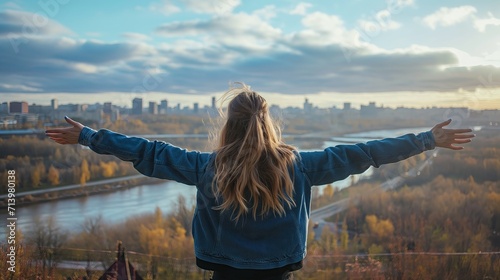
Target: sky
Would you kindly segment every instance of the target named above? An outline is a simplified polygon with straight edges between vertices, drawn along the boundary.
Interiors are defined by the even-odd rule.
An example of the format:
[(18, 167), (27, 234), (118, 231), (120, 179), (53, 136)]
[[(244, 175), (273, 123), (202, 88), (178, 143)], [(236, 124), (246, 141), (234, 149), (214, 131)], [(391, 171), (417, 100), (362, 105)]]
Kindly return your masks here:
[(58, 98), (59, 104), (109, 102), (130, 108), (133, 97), (142, 97), (146, 102), (167, 99), (169, 103), (190, 106), (195, 102), (208, 106), (212, 96), (220, 96), (234, 82), (245, 82), (272, 103), (280, 106), (301, 106), (306, 98), (316, 106), (327, 108), (352, 102), (354, 107), (371, 101), (386, 107), (468, 107), (474, 109), (500, 109), (500, 1), (484, 0), (471, 1), (455, 0), (367, 0), (335, 1), (191, 0), (141, 1), (13, 0), (0, 3), (0, 102), (24, 100), (31, 104), (49, 104), (51, 98)]

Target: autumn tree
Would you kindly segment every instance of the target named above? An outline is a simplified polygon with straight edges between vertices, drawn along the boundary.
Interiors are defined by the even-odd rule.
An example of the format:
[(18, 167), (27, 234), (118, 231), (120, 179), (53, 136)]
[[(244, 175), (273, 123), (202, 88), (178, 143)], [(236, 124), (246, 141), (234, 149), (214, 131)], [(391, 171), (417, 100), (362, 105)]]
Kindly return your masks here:
[(82, 186), (84, 186), (86, 182), (90, 179), (90, 172), (88, 163), (86, 159), (83, 159), (81, 165), (80, 172), (80, 181), (79, 181)]
[(33, 187), (37, 187), (40, 186), (42, 180), (45, 175), (45, 170), (46, 172), (45, 165), (44, 166), (43, 162), (39, 162), (32, 168), (31, 173), (31, 182)]
[(102, 176), (106, 178), (107, 178), (111, 177), (115, 175), (115, 171), (119, 168), (118, 167), (117, 163), (113, 161), (105, 162), (101, 161), (99, 164), (100, 168), (102, 172)]
[(47, 178), (49, 182), (52, 186), (58, 185), (60, 183), (59, 178), (59, 171), (52, 165), (51, 165), (48, 172), (48, 176)]

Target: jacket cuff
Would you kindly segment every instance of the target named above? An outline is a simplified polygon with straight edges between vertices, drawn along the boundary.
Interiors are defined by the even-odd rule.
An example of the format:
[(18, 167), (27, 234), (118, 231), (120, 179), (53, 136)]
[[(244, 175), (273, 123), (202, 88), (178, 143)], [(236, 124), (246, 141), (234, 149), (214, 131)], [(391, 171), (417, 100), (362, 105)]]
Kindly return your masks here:
[(419, 133), (418, 138), (420, 138), (424, 146), (424, 150), (431, 150), (435, 148), (435, 140), (432, 132), (430, 131), (425, 132)]
[(96, 133), (96, 130), (90, 128), (86, 126), (81, 130), (78, 141), (78, 143), (85, 146), (89, 146), (91, 141), (92, 136)]

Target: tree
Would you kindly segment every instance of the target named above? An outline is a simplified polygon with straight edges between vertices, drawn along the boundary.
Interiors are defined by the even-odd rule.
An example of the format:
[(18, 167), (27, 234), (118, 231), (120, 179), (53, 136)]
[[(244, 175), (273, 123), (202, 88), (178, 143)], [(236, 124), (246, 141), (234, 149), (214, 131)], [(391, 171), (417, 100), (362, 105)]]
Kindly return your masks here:
[(345, 219), (344, 220), (342, 224), (342, 229), (341, 236), (340, 236), (342, 248), (343, 250), (347, 250), (348, 249), (349, 237), (347, 223)]
[(60, 260), (61, 260), (61, 256), (60, 252), (63, 245), (68, 238), (68, 233), (60, 229), (52, 216), (43, 221), (36, 217), (34, 229), (27, 238), (36, 246), (36, 258), (42, 262), (42, 275), (48, 272), (50, 276)]
[(330, 199), (333, 198), (334, 193), (334, 189), (332, 185), (330, 184), (328, 184), (323, 190), (323, 195)]
[(57, 185), (60, 183), (59, 178), (59, 173), (58, 169), (56, 169), (52, 164), (49, 169), (48, 175), (48, 179), (49, 183), (53, 186)]
[(80, 183), (83, 187), (84, 186), (86, 182), (90, 179), (90, 174), (89, 167), (88, 163), (86, 159), (83, 159), (81, 165)]
[(99, 164), (102, 171), (102, 173), (103, 177), (108, 178), (114, 176), (115, 172), (118, 168), (118, 167), (117, 163), (113, 161), (107, 162), (102, 162), (102, 160)]
[(392, 235), (394, 231), (394, 227), (392, 223), (389, 219), (383, 220), (379, 220), (376, 215), (367, 215), (365, 219), (369, 229), (370, 233), (375, 235), (380, 238), (383, 238)]
[(31, 182), (33, 187), (38, 187), (40, 184), (42, 180), (46, 170), (44, 165), (43, 162), (39, 162), (32, 168), (31, 173)]

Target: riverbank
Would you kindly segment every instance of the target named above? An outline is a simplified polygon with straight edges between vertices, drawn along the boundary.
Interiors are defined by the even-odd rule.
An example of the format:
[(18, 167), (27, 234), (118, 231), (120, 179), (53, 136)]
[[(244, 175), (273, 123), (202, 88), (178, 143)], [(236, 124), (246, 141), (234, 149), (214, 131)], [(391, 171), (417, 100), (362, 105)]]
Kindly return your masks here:
[[(159, 179), (144, 176), (140, 176), (132, 179), (128, 175), (124, 180), (113, 182), (115, 183), (108, 183), (109, 180), (102, 180), (88, 183), (88, 185), (75, 188), (66, 189), (64, 186), (60, 186), (61, 190), (52, 191), (44, 193), (23, 195), (23, 196), (16, 197), (16, 206), (23, 206), (47, 202), (57, 200), (69, 199), (74, 198), (90, 196), (92, 195), (112, 192), (120, 190), (124, 190), (142, 185), (151, 184), (156, 184), (166, 181)], [(7, 197), (0, 202), (0, 209), (4, 209), (7, 208)], [(113, 179), (119, 179), (118, 177)]]

